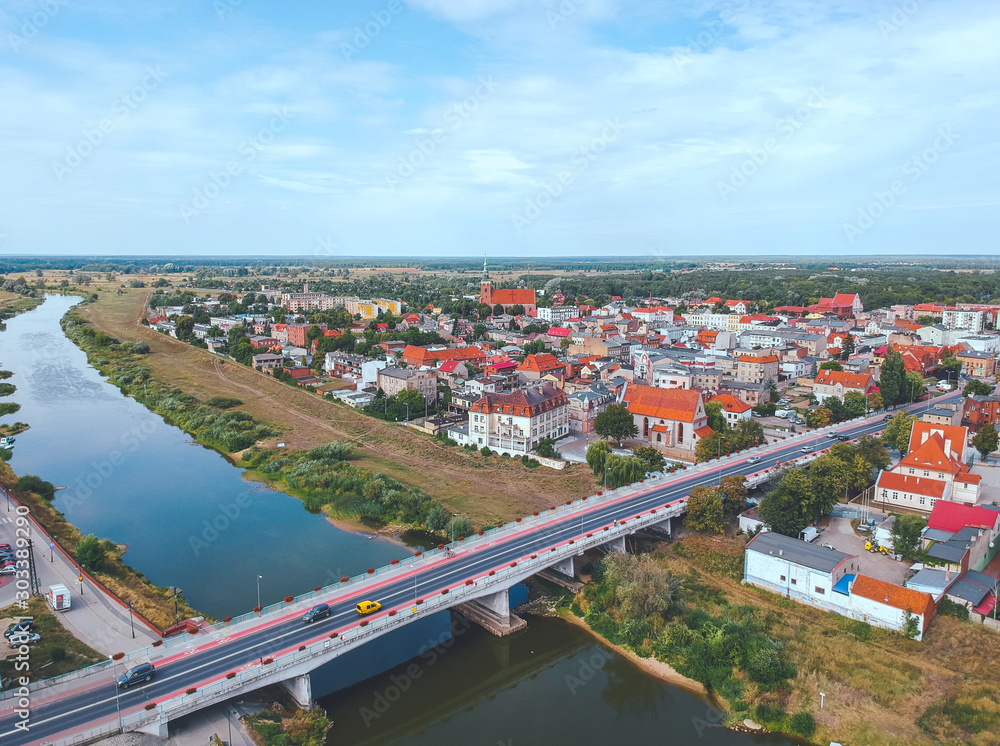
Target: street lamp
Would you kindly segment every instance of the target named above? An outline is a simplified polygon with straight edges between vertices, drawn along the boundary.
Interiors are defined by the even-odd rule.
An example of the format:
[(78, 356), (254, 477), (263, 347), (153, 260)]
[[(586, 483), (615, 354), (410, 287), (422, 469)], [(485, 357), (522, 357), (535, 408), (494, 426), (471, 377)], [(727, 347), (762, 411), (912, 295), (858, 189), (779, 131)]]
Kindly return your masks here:
[(453, 519), (451, 523), (451, 542), (454, 543), (455, 539), (454, 533), (455, 527), (455, 519), (460, 515), (457, 513), (453, 513)]
[(129, 602), (128, 605), (132, 638), (135, 639), (134, 620), (132, 612), (133, 604), (132, 602)]
[(256, 577), (257, 579), (257, 607), (262, 608), (261, 604), (260, 583), (262, 576), (258, 574)]

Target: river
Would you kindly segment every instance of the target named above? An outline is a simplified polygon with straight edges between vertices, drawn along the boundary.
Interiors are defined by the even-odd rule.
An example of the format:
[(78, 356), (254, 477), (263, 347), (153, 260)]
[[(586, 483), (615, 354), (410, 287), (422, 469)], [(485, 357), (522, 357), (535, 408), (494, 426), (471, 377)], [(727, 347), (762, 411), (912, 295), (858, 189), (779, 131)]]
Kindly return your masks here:
[[(27, 422), (31, 428), (18, 436), (10, 465), (19, 475), (34, 474), (61, 487), (54, 503), (79, 530), (128, 546), (126, 561), (158, 585), (180, 587), (191, 605), (217, 617), (244, 612), (257, 603), (257, 575), (264, 605), (409, 554), (399, 543), (341, 530), (303, 508), (300, 500), (243, 479), (242, 472), (214, 450), (202, 447), (105, 381), (76, 346), (63, 335), (58, 321), (78, 298), (51, 295), (40, 307), (9, 321), (7, 332), (0, 332), (0, 368), (12, 370), (20, 411), (2, 420)], [(498, 640), (477, 627), (455, 622), (453, 638), (440, 620), (415, 628), (398, 651), (359, 649), (357, 662), (315, 673), (313, 678), (342, 679), (346, 669), (372, 671), (386, 667), (377, 660), (415, 659), (321, 699), (334, 724), (327, 743), (428, 745), (442, 743), (500, 745), (571, 743), (699, 743), (708, 746), (795, 743), (785, 737), (744, 735), (713, 727), (715, 712), (701, 699), (648, 675), (595, 642), (586, 632), (558, 620), (531, 617), (526, 631)], [(317, 680), (317, 691), (330, 689)]]

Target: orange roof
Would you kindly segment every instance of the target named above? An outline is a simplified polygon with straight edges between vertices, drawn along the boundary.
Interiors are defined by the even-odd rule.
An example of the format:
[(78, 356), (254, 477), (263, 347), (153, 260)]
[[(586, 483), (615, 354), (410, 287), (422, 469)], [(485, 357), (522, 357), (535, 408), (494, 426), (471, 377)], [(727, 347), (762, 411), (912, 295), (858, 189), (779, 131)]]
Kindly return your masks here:
[(492, 289), (490, 295), (491, 304), (512, 305), (534, 305), (536, 301), (535, 289)]
[(527, 356), (522, 364), (518, 366), (517, 370), (524, 370), (536, 372), (545, 372), (565, 368), (565, 365), (558, 360), (554, 355), (547, 353), (540, 353)]
[(907, 588), (863, 575), (858, 575), (850, 591), (852, 595), (856, 595), (925, 617), (925, 623), (934, 610), (934, 603), (930, 594)]
[(815, 383), (825, 385), (835, 385), (839, 384), (845, 388), (855, 389), (864, 392), (871, 385), (871, 375), (867, 374), (853, 374), (845, 371), (827, 370), (820, 370), (815, 380)]
[(942, 437), (941, 445), (943, 451), (946, 440), (951, 442), (950, 452), (947, 456), (953, 458), (961, 458), (968, 438), (968, 427), (939, 424), (922, 421), (917, 421), (913, 425), (907, 451), (913, 451), (921, 444), (937, 433)]
[(698, 391), (679, 389), (668, 389), (637, 385), (631, 385), (626, 390), (624, 400), (628, 405), (629, 411), (635, 414), (669, 420), (688, 422), (693, 422), (702, 396)]
[(451, 348), (432, 350), (420, 346), (408, 345), (404, 348), (402, 356), (409, 363), (416, 366), (429, 365), (436, 359), (440, 362), (448, 360), (466, 360), (480, 362), (486, 358), (484, 351), (477, 347)]
[(936, 499), (942, 498), (947, 483), (943, 480), (902, 474), (897, 472), (882, 472), (876, 485), (876, 489), (887, 489), (930, 497)]
[(738, 357), (740, 362), (757, 363), (762, 363), (779, 362), (779, 357), (772, 355), (742, 355)]
[(980, 484), (983, 475), (966, 473), (961, 473), (955, 476), (955, 481), (971, 484)]
[(712, 398), (709, 402), (718, 402), (722, 404), (722, 408), (729, 412), (742, 413), (752, 409), (751, 405), (747, 404), (741, 400), (729, 394), (721, 394)]
[(962, 463), (945, 453), (945, 441), (939, 434), (934, 434), (907, 454), (899, 463), (897, 468), (910, 467), (924, 469), (932, 469), (953, 474), (961, 473), (965, 469)]
[(842, 303), (853, 304), (856, 297), (857, 299), (857, 294), (837, 293), (834, 296), (833, 301), (836, 303)]
[(701, 427), (694, 430), (695, 435), (699, 438), (706, 438), (714, 434), (715, 431), (707, 425)]

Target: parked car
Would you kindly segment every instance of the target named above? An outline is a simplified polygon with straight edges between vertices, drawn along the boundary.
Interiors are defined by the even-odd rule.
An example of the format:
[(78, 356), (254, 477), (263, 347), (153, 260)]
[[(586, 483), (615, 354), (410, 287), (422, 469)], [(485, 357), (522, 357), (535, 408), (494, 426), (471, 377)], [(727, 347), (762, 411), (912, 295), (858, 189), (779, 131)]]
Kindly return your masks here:
[(11, 625), (4, 633), (4, 637), (9, 638), (15, 634), (27, 632), (28, 633), (34, 632), (34, 622), (31, 620), (24, 620)]
[(0, 568), (0, 575), (12, 575), (16, 574), (17, 570), (15, 565), (5, 565)]
[(762, 460), (762, 456), (752, 456), (747, 459), (747, 464), (754, 464), (758, 463)]
[(811, 444), (801, 447), (801, 452), (806, 453), (812, 452), (814, 450), (815, 446)]
[(16, 648), (22, 645), (32, 645), (41, 641), (41, 635), (37, 633), (27, 632), (12, 635), (8, 640), (8, 646), (11, 648)]
[(119, 688), (126, 689), (133, 685), (148, 682), (154, 678), (155, 674), (155, 669), (152, 663), (143, 663), (133, 667), (117, 678), (117, 685)]
[(376, 612), (381, 608), (381, 603), (367, 600), (357, 604), (356, 608), (358, 613), (362, 615), (370, 614)]
[(302, 620), (305, 623), (309, 623), (331, 616), (331, 607), (327, 604), (323, 603), (313, 607), (310, 609), (303, 615)]

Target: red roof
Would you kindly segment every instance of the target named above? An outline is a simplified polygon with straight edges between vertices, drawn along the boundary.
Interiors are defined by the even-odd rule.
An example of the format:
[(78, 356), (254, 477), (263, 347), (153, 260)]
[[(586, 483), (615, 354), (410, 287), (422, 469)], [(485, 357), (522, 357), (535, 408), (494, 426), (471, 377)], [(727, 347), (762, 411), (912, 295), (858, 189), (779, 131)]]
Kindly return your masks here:
[(897, 468), (911, 467), (915, 469), (936, 470), (954, 475), (960, 473), (967, 467), (959, 461), (945, 452), (945, 443), (943, 437), (939, 434), (935, 433), (909, 453), (901, 460)]
[(550, 327), (546, 332), (549, 336), (556, 337), (568, 337), (570, 333), (570, 329), (563, 327)]
[(883, 471), (880, 476), (876, 485), (876, 489), (886, 489), (920, 495), (936, 499), (942, 498), (947, 484), (944, 480), (901, 474), (897, 472), (887, 472)]
[(714, 430), (707, 425), (701, 427), (694, 430), (695, 435), (699, 438), (706, 438), (714, 434)]
[(627, 388), (624, 399), (631, 413), (640, 415), (675, 421), (694, 422), (701, 396), (698, 391), (679, 389), (668, 389), (637, 385), (632, 385)]
[(540, 353), (527, 356), (522, 364), (518, 366), (518, 370), (524, 370), (536, 372), (547, 372), (555, 370), (564, 369), (565, 365), (558, 360), (554, 355), (547, 353)]
[(1000, 512), (979, 506), (971, 506), (948, 501), (940, 500), (934, 505), (928, 520), (928, 527), (954, 533), (968, 526), (982, 527), (994, 530), (1000, 520)]
[(814, 382), (823, 385), (835, 385), (840, 384), (843, 388), (853, 389), (865, 392), (871, 383), (871, 375), (867, 374), (853, 374), (845, 371), (827, 370), (820, 370)]
[(722, 394), (716, 396), (709, 400), (709, 403), (714, 402), (718, 402), (722, 404), (722, 408), (726, 411), (740, 414), (753, 408), (750, 405), (731, 395), (727, 394)]
[(925, 623), (933, 613), (935, 607), (933, 599), (929, 594), (863, 575), (858, 575), (851, 588), (851, 594), (887, 605), (902, 610), (907, 610), (914, 614), (924, 616)]
[(490, 296), (491, 305), (501, 304), (502, 305), (534, 305), (536, 301), (535, 289), (491, 289)]
[(460, 365), (464, 368), (464, 363), (460, 361), (456, 360), (450, 360), (446, 361), (439, 366), (439, 371), (446, 373), (451, 373), (455, 371)]

